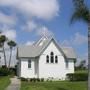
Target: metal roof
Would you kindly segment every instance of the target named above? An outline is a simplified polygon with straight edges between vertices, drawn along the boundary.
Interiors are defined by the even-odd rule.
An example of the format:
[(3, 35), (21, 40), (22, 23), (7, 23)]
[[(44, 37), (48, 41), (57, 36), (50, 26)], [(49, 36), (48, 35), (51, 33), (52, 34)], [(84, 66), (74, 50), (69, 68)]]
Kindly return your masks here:
[[(58, 45), (56, 41), (52, 38), (50, 39), (46, 39), (43, 43), (43, 45), (39, 45), (38, 41), (37, 43), (32, 45), (33, 46), (19, 46), (17, 50), (17, 54), (19, 55), (16, 55), (20, 58), (21, 57), (29, 57), (27, 58), (32, 57), (36, 57), (40, 56), (41, 52), (44, 51), (44, 50), (53, 39), (56, 43), (58, 47), (60, 47), (61, 52), (62, 50), (62, 52), (66, 57), (67, 58), (71, 58), (75, 59), (76, 57), (75, 50), (74, 52), (73, 48), (69, 47), (61, 47)], [(38, 46), (37, 44), (38, 42)], [(40, 42), (40, 41), (39, 40), (39, 42)]]

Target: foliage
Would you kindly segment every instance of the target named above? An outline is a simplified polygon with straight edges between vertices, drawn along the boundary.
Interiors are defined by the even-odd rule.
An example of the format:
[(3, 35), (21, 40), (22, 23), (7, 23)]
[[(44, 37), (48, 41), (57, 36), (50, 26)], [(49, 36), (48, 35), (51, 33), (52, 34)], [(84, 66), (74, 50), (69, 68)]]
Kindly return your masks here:
[(9, 70), (8, 68), (0, 68), (0, 76), (4, 76), (13, 75), (15, 74), (14, 70), (12, 69)]
[(86, 82), (72, 82), (64, 81), (60, 81), (46, 82), (35, 82), (37, 83), (32, 82), (28, 82), (22, 81), (21, 84), (21, 90), (87, 90), (87, 87)]
[(41, 82), (45, 81), (44, 80), (44, 78), (41, 78)]
[(25, 78), (21, 77), (21, 79), (20, 77), (21, 81), (25, 81), (34, 82), (43, 82), (44, 80), (44, 78)]
[(9, 65), (10, 67), (12, 53), (12, 48), (16, 46), (16, 43), (15, 42), (11, 40), (9, 41), (7, 37), (4, 35), (2, 35), (1, 31), (0, 34), (0, 48), (4, 49), (2, 51), (2, 52), (4, 55), (4, 61), (6, 68), (7, 66), (7, 59), (6, 61), (7, 57), (6, 59), (6, 54), (4, 45), (7, 40), (8, 42), (7, 43), (9, 47), (10, 45), (10, 54)]
[(4, 59), (5, 66), (7, 67), (6, 60), (6, 55), (4, 45), (7, 40), (6, 36), (4, 35), (0, 35), (0, 47), (4, 48), (3, 49)]
[(90, 8), (86, 5), (84, 1), (86, 0), (73, 0), (74, 6), (74, 11), (71, 18), (71, 22), (79, 20), (81, 20), (87, 23), (88, 27), (88, 90), (90, 90), (90, 39), (89, 41), (90, 37)]
[(27, 79), (22, 77), (21, 78), (20, 77), (21, 81), (27, 81)]
[(16, 46), (16, 43), (15, 42), (11, 40), (12, 41), (10, 41), (7, 43), (9, 47), (10, 45), (10, 48), (12, 48)]
[(75, 70), (87, 70), (86, 61), (87, 60), (82, 60), (78, 66), (75, 66)]
[(2, 46), (7, 39), (5, 35), (1, 35), (0, 38), (0, 45)]
[(67, 78), (71, 81), (87, 81), (88, 79), (88, 73), (73, 73), (75, 74), (71, 73), (69, 74), (67, 74)]
[(74, 9), (75, 8), (71, 18), (71, 23), (74, 21), (78, 20), (82, 20), (87, 23), (89, 23), (90, 16), (90, 12), (89, 8), (85, 5), (84, 0), (73, 0), (74, 5)]

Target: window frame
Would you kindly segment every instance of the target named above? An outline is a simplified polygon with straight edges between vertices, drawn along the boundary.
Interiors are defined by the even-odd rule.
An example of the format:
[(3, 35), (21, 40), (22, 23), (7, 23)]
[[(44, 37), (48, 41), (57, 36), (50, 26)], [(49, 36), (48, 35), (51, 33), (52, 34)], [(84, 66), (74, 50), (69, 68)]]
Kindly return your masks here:
[(31, 64), (31, 60), (29, 58), (28, 63), (28, 68), (31, 69), (32, 65)]
[(54, 53), (52, 51), (50, 54), (50, 63), (54, 63)]
[(58, 56), (56, 54), (55, 59), (55, 63), (58, 64)]
[(46, 63), (49, 63), (49, 55), (47, 55), (46, 58)]

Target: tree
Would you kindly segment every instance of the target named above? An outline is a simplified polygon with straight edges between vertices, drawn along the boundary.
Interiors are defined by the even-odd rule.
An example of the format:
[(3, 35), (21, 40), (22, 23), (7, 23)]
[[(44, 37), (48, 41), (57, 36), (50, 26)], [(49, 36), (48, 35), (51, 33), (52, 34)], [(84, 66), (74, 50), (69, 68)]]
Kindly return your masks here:
[(78, 67), (79, 70), (85, 70), (86, 68), (86, 60), (82, 60), (81, 62), (80, 60), (80, 63)]
[(86, 4), (85, 4), (84, 0), (73, 0), (74, 7), (74, 11), (71, 18), (71, 22), (78, 20), (81, 20), (85, 22), (86, 24), (87, 22), (88, 28), (88, 90), (90, 90), (90, 10)]
[(10, 41), (7, 43), (10, 48), (10, 55), (8, 68), (10, 68), (11, 60), (13, 47), (17, 46), (16, 45), (16, 43), (15, 42), (11, 40), (12, 41)]
[(7, 39), (5, 35), (1, 35), (0, 38), (0, 47), (4, 48), (3, 49), (4, 57), (5, 67), (7, 67), (6, 58), (5, 50), (4, 45)]

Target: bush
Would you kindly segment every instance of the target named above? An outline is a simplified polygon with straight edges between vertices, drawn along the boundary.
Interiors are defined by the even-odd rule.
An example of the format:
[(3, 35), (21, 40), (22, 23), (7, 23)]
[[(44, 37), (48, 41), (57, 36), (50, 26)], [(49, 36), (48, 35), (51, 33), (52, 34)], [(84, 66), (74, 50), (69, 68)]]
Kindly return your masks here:
[(41, 82), (45, 81), (44, 80), (44, 78), (41, 78)]
[(40, 80), (41, 79), (37, 78), (37, 82), (40, 82)]
[(43, 82), (44, 80), (44, 78), (39, 79), (41, 78), (30, 78), (30, 82), (41, 82), (39, 81)]
[(9, 70), (8, 68), (3, 67), (1, 68), (0, 69), (0, 76), (3, 76), (14, 75), (14, 71), (13, 70)]
[(87, 81), (88, 79), (88, 74), (86, 73), (73, 73), (75, 74), (69, 73), (71, 74), (67, 74), (67, 78), (71, 81)]
[(9, 74), (12, 75), (16, 75), (16, 68), (9, 68)]
[(9, 75), (9, 72), (7, 68), (0, 68), (0, 76), (5, 76)]
[(20, 77), (21, 81), (27, 81), (27, 79), (22, 77), (21, 78)]
[(27, 78), (21, 77), (21, 79), (20, 77), (21, 81), (25, 81), (36, 82), (43, 82), (44, 80), (44, 78), (39, 79), (41, 78)]

